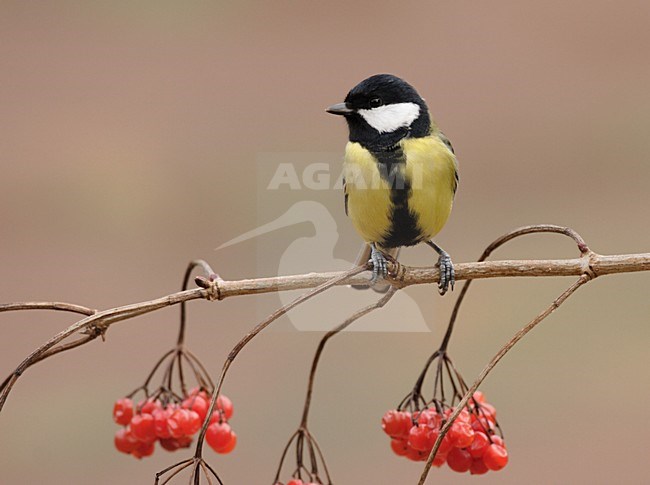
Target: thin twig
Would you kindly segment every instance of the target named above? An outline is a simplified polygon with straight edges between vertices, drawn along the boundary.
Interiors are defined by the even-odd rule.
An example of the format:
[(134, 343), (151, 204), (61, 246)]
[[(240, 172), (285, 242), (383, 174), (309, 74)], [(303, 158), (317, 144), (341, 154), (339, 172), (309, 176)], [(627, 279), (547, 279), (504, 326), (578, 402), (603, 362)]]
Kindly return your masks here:
[(394, 295), (398, 289), (392, 286), (387, 293), (374, 303), (359, 310), (333, 329), (325, 334), (320, 341), (314, 356), (311, 367), (301, 421), (298, 429), (290, 438), (282, 453), (275, 477), (274, 482), (278, 482), (281, 474), (286, 456), (289, 449), (294, 440), (298, 439), (296, 446), (296, 450), (297, 454), (296, 458), (298, 468), (304, 468), (303, 459), (300, 449), (302, 436), (307, 437), (312, 468), (311, 474), (318, 475), (318, 464), (317, 455), (322, 465), (328, 484), (331, 483), (331, 479), (328, 468), (321, 450), (317, 442), (308, 429), (308, 424), (307, 424), (316, 372), (321, 355), (328, 340), (345, 329), (358, 319), (367, 314), (386, 305), (386, 304)]
[(447, 433), (456, 418), (465, 407), (467, 403), (479, 386), (491, 371), (509, 350), (531, 330), (554, 311), (579, 288), (593, 278), (590, 274), (583, 274), (580, 278), (555, 299), (544, 311), (539, 314), (509, 340), (490, 361), (467, 391), (452, 413), (449, 417), (445, 424), (441, 429), (434, 446), (430, 453), (419, 481), (417, 485), (424, 485), (427, 476), (442, 440)]
[(96, 310), (74, 304), (58, 302), (20, 302), (16, 303), (0, 304), (0, 312), (23, 310), (50, 310), (70, 312), (86, 315), (92, 315), (96, 313)]
[(301, 422), (301, 427), (307, 427), (308, 414), (310, 407), (315, 377), (316, 372), (320, 357), (327, 342), (331, 338), (342, 331), (358, 319), (375, 310), (383, 307), (393, 297), (398, 289), (391, 287), (387, 293), (376, 302), (361, 309), (356, 312), (335, 328), (325, 334), (322, 338), (319, 344), (313, 359), (312, 365), (309, 377), (307, 392), (305, 400)]
[(211, 299), (209, 290), (199, 288), (177, 293), (146, 302), (128, 305), (98, 312), (79, 321), (60, 332), (35, 350), (25, 359), (3, 383), (0, 387), (0, 411), (1, 411), (12, 388), (17, 380), (28, 367), (41, 360), (41, 356), (64, 339), (81, 330), (91, 327), (101, 328), (140, 315), (186, 301), (202, 298)]
[(207, 428), (223, 384), (225, 377), (230, 366), (238, 354), (246, 345), (251, 340), (274, 321), (295, 307), (307, 300), (321, 293), (343, 281), (365, 270), (365, 266), (359, 266), (342, 273), (338, 276), (314, 288), (295, 299), (293, 301), (277, 310), (257, 325), (238, 342), (229, 354), (223, 366), (212, 395), (211, 402), (206, 417), (199, 435), (197, 439), (197, 445), (195, 455), (196, 458), (200, 458), (204, 439)]

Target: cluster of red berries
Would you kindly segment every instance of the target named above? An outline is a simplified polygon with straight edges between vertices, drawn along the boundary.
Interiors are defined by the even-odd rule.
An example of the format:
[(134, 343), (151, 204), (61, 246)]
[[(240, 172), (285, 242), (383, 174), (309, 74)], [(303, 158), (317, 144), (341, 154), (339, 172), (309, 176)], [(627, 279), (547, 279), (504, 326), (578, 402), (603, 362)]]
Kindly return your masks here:
[[(149, 398), (135, 405), (130, 398), (123, 398), (116, 401), (113, 411), (113, 420), (123, 427), (116, 432), (114, 440), (115, 446), (118, 451), (140, 458), (152, 455), (155, 447), (155, 442), (159, 441), (162, 448), (170, 451), (190, 447), (194, 435), (200, 430), (208, 412), (210, 399), (206, 392), (197, 388), (191, 391), (180, 403), (170, 402), (163, 404), (160, 400)], [(225, 396), (219, 396), (215, 410), (212, 415), (206, 434), (206, 441), (217, 453), (228, 453), (234, 449), (237, 439), (227, 422), (234, 412), (232, 402)]]
[[(439, 467), (446, 463), (453, 470), (460, 473), (483, 474), (490, 470), (497, 471), (505, 467), (508, 462), (508, 454), (503, 440), (496, 432), (496, 409), (486, 401), (481, 391), (474, 393), (474, 398), (468, 407), (462, 410), (442, 440), (432, 465)], [(434, 406), (414, 413), (406, 411), (390, 410), (382, 417), (382, 428), (391, 438), (391, 447), (394, 453), (415, 461), (426, 461), (439, 435), (440, 430), (445, 421), (454, 411), (453, 407), (440, 412)]]

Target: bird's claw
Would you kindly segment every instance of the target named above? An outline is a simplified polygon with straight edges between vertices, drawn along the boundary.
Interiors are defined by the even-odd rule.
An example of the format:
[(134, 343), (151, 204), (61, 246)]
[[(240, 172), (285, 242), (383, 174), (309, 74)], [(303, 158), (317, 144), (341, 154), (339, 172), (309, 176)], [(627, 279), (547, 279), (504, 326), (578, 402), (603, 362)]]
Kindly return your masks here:
[(453, 292), (455, 281), (455, 272), (453, 264), (449, 254), (444, 251), (441, 251), (438, 261), (440, 276), (438, 287), (440, 295), (444, 295), (450, 287)]
[(373, 268), (372, 272), (372, 276), (370, 280), (370, 285), (372, 286), (380, 280), (385, 279), (388, 273), (388, 262), (386, 256), (379, 250), (375, 246), (371, 246), (371, 257), (369, 262), (372, 264)]

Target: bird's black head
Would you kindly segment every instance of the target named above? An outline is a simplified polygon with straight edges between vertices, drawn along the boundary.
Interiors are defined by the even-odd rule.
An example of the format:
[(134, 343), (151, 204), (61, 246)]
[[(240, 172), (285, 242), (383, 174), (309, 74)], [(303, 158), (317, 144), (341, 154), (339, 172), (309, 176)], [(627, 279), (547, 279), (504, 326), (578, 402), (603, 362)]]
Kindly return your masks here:
[(393, 75), (387, 74), (379, 74), (370, 77), (361, 82), (350, 91), (343, 102), (326, 109), (331, 114), (343, 115), (348, 123), (350, 132), (350, 141), (357, 142), (370, 149), (385, 149), (393, 146), (405, 137), (423, 137), (429, 133), (431, 124), (427, 107), (425, 102), (413, 87), (405, 81)]

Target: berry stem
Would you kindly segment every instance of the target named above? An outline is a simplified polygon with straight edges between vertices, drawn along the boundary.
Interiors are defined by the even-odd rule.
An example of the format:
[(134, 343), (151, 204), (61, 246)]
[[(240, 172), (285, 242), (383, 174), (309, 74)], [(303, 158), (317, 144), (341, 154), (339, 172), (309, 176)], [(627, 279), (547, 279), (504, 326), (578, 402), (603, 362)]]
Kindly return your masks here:
[(433, 448), (430, 453), (419, 481), (417, 485), (424, 485), (431, 466), (443, 439), (449, 430), (456, 418), (467, 404), (469, 400), (482, 382), (496, 365), (514, 345), (526, 335), (531, 330), (554, 311), (565, 301), (579, 288), (592, 279), (592, 275), (584, 274), (553, 301), (544, 311), (539, 314), (509, 340), (490, 361), (467, 391), (457, 406), (441, 429)]
[(320, 341), (313, 359), (309, 377), (307, 390), (300, 427), (307, 428), (308, 415), (310, 408), (316, 372), (321, 355), (328, 340), (342, 331), (358, 319), (375, 310), (381, 308), (393, 297), (397, 290), (395, 287), (391, 287), (384, 296), (374, 303), (359, 310), (352, 315), (334, 329), (326, 333)]
[(225, 377), (230, 366), (241, 350), (257, 335), (269, 325), (295, 307), (307, 300), (323, 292), (336, 285), (340, 282), (350, 277), (358, 274), (366, 270), (366, 265), (355, 267), (327, 281), (298, 297), (288, 304), (281, 307), (257, 325), (239, 341), (231, 351), (223, 365), (221, 373), (212, 394), (210, 405), (204, 422), (197, 440), (196, 450), (194, 455), (197, 459), (201, 457), (204, 438), (209, 424), (209, 418), (213, 412), (224, 381)]
[[(511, 240), (524, 235), (544, 233), (555, 233), (564, 235), (574, 240), (583, 255), (588, 253), (589, 249), (582, 237), (576, 232), (570, 228), (553, 225), (536, 225), (532, 226), (525, 226), (509, 232), (493, 241), (484, 251), (477, 262), (483, 262), (491, 255), (493, 251)], [(440, 347), (440, 351), (446, 351), (450, 340), (460, 307), (470, 286), (472, 279), (468, 279), (463, 285), (461, 291), (453, 309), (447, 329)]]
[[(212, 278), (215, 274), (209, 264), (203, 260), (192, 260), (189, 264), (184, 275), (182, 287), (182, 291), (187, 290), (190, 276), (196, 267), (201, 267), (207, 278)], [(184, 344), (186, 321), (186, 303), (184, 300), (180, 306), (180, 323), (179, 332), (177, 340), (177, 344), (180, 348)]]

